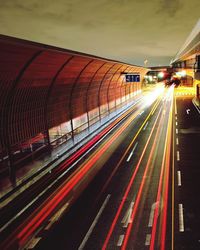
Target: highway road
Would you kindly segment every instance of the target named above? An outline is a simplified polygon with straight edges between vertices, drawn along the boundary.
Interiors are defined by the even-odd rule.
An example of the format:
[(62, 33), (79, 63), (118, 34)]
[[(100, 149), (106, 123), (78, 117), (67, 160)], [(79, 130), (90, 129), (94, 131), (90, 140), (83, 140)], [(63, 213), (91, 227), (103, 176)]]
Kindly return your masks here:
[[(173, 108), (173, 94), (174, 88), (170, 87), (158, 95), (156, 101), (140, 108), (137, 116), (130, 117), (132, 120), (124, 130), (116, 136), (115, 142), (110, 144), (108, 148), (101, 156), (95, 164), (95, 165), (101, 169), (98, 174), (74, 204), (55, 225), (40, 232), (34, 240), (30, 248), (36, 245), (35, 249), (134, 249), (138, 250), (147, 249), (165, 249), (172, 244), (171, 239), (171, 234), (167, 230), (171, 222), (171, 199), (169, 199), (169, 188), (172, 184), (170, 179), (171, 173), (172, 128)], [(90, 156), (89, 161), (110, 141), (109, 137), (100, 148)], [(146, 101), (150, 101), (150, 96)], [(120, 130), (124, 125), (118, 128)], [(113, 135), (117, 134), (116, 130)]]
[[(144, 92), (143, 97), (133, 106), (131, 110), (123, 115), (86, 145), (77, 153), (62, 164), (57, 170), (53, 171), (32, 190), (27, 191), (19, 200), (13, 201), (17, 216), (15, 220), (10, 219), (9, 223), (5, 224), (9, 218), (10, 212), (14, 213), (12, 202), (8, 208), (1, 211), (3, 216), (0, 224), (4, 237), (1, 244), (2, 249), (36, 249), (40, 250), (49, 249), (87, 249), (91, 250), (102, 249), (169, 250), (195, 250), (200, 249), (199, 221), (200, 202), (197, 191), (200, 187), (198, 179), (200, 158), (199, 143), (199, 112), (192, 102), (193, 95), (186, 96), (180, 88), (169, 87), (165, 88), (160, 85), (150, 92)], [(35, 201), (32, 206), (22, 212), (24, 205)]]
[(174, 196), (175, 204), (174, 203), (175, 211), (175, 221), (174, 236), (175, 242), (174, 249), (187, 250), (196, 250), (200, 249), (200, 232), (199, 228), (200, 224), (200, 201), (199, 197), (200, 183), (199, 179), (200, 173), (200, 112), (193, 102), (193, 94), (186, 90), (179, 88), (175, 92), (175, 101), (173, 130), (174, 142), (174, 180), (175, 192)]

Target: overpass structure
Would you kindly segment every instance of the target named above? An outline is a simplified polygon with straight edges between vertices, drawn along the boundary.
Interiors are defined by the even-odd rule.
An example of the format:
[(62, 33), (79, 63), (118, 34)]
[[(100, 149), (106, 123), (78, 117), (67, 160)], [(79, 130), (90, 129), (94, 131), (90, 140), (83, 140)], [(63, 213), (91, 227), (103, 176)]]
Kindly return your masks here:
[(173, 67), (176, 72), (184, 72), (186, 75), (185, 84), (190, 86), (194, 86), (196, 89), (197, 98), (199, 99), (199, 94), (200, 74), (200, 18), (190, 34), (181, 48), (174, 58), (171, 62), (172, 67)]
[[(41, 44), (26, 41), (1, 35), (0, 38), (0, 151), (0, 171), (10, 172), (10, 179), (14, 178), (16, 166), (20, 165), (23, 160), (32, 159), (43, 151), (51, 151), (53, 147), (70, 140), (73, 144), (77, 143), (74, 136), (84, 131), (89, 130), (100, 121), (133, 100), (139, 93), (141, 89), (141, 82), (148, 69), (141, 67), (107, 59)], [(140, 82), (132, 82), (126, 83), (125, 78), (125, 73), (136, 73), (140, 74)]]

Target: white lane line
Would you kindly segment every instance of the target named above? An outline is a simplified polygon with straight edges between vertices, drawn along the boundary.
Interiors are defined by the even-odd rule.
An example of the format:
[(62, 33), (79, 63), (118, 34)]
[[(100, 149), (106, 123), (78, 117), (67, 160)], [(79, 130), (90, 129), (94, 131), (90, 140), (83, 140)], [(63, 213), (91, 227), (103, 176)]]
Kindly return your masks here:
[(146, 236), (145, 245), (148, 246), (150, 245), (151, 238), (151, 234), (147, 234)]
[(179, 204), (178, 209), (179, 207), (179, 232), (184, 232), (184, 225), (183, 210), (183, 204)]
[(181, 186), (181, 171), (177, 171), (178, 185), (179, 186)]
[(177, 127), (178, 123), (176, 120), (176, 125)]
[(122, 226), (125, 228), (127, 228), (129, 223), (131, 223), (131, 216), (134, 204), (134, 202), (133, 200), (130, 204), (130, 205), (126, 213), (125, 214), (125, 215), (122, 220), (121, 223), (125, 225)]
[[(0, 233), (4, 230), (17, 218), (24, 212), (35, 202), (46, 192), (56, 183), (65, 175), (81, 160), (91, 151), (102, 141), (106, 138), (106, 136), (112, 132), (116, 127), (116, 124), (114, 127), (110, 129), (108, 133), (107, 133), (99, 140), (88, 150), (80, 157), (68, 168), (56, 179), (45, 189), (35, 198), (25, 207), (16, 215), (3, 226), (0, 229)], [(117, 124), (119, 124), (125, 120), (123, 119)]]
[(176, 145), (179, 145), (179, 140), (180, 139), (176, 138)]
[(196, 109), (199, 114), (200, 114), (200, 110), (199, 109), (195, 103), (194, 99), (193, 98), (192, 102)]
[(154, 202), (151, 208), (150, 217), (149, 218), (148, 227), (152, 227), (153, 223), (155, 209), (158, 204), (157, 203), (156, 201), (155, 204)]
[(178, 129), (176, 127), (176, 134), (178, 134)]
[(143, 129), (144, 131), (148, 125), (149, 122), (147, 121)]
[(175, 118), (177, 121), (177, 116)]
[(138, 144), (138, 143), (137, 141), (133, 148), (127, 159), (127, 162), (129, 162)]
[(178, 150), (177, 153), (177, 161), (180, 161), (180, 154)]
[(108, 202), (111, 196), (110, 194), (108, 195), (107, 196), (98, 213), (90, 227), (81, 244), (78, 249), (79, 250), (83, 249), (85, 246), (85, 245), (89, 238), (92, 232), (100, 217)]
[(33, 238), (27, 248), (28, 249), (33, 249), (42, 238), (40, 237), (35, 237), (37, 238)]
[(123, 242), (124, 236), (125, 235), (120, 235), (117, 243), (117, 246), (121, 246)]
[(48, 225), (45, 227), (45, 230), (49, 230), (50, 227), (57, 221), (58, 221), (69, 205), (70, 203), (71, 202), (67, 202), (64, 206), (59, 209), (51, 218)]

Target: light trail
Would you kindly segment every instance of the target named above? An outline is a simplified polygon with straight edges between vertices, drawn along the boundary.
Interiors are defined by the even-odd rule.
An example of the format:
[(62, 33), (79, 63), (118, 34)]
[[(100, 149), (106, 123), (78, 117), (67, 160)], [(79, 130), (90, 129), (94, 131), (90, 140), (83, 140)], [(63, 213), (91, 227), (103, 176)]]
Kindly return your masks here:
[[(121, 127), (116, 130), (115, 134), (110, 137), (104, 144), (98, 152), (93, 153), (91, 157), (81, 167), (74, 171), (74, 172), (64, 184), (52, 195), (27, 218), (24, 223), (23, 223), (4, 241), (2, 245), (7, 247), (11, 247), (13, 245), (17, 243), (20, 247), (25, 245), (27, 241), (31, 239), (38, 228), (41, 228), (43, 222), (46, 220), (56, 212), (56, 208), (58, 208), (61, 203), (70, 193), (73, 189), (77, 185), (87, 176), (86, 174), (92, 169), (94, 165), (112, 144), (122, 133), (140, 113), (140, 108), (130, 117), (127, 120)], [(114, 126), (113, 124), (118, 124), (115, 122), (98, 135), (80, 151), (64, 163), (61, 168), (65, 168), (73, 162), (73, 160), (79, 157), (85, 149), (89, 148), (94, 142), (100, 138)], [(122, 117), (126, 117), (125, 113)], [(124, 118), (119, 118), (118, 121), (122, 119)]]
[[(133, 118), (131, 118), (112, 136), (107, 143), (103, 145), (101, 149), (91, 157), (88, 161), (81, 169), (77, 169), (69, 181), (62, 188), (46, 205), (32, 220), (28, 223), (18, 235), (17, 238), (21, 240), (19, 241), (23, 244), (28, 237), (32, 234), (34, 230), (36, 230), (39, 226), (50, 214), (63, 199), (74, 187), (86, 174), (94, 165), (96, 162), (109, 147), (127, 127), (131, 122)], [(135, 118), (137, 116), (139, 111), (135, 114)]]
[(155, 121), (153, 125), (153, 127), (146, 143), (139, 160), (137, 164), (134, 172), (127, 187), (125, 192), (121, 203), (119, 207), (112, 223), (110, 228), (103, 245), (102, 249), (105, 250), (112, 234), (119, 217), (121, 213), (123, 207), (128, 195), (131, 188), (134, 180), (139, 169), (141, 162), (146, 151), (147, 147), (149, 143), (158, 120), (161, 110), (162, 109), (160, 109)]
[(98, 201), (98, 199), (102, 194), (110, 182), (112, 178), (120, 166), (127, 155), (129, 151), (134, 143), (136, 139), (142, 130), (145, 124), (151, 115), (153, 110), (155, 110), (158, 106), (160, 102), (160, 100), (158, 99), (144, 121), (135, 135), (132, 140), (128, 147), (121, 158), (117, 165), (114, 169), (110, 176), (106, 182), (99, 195), (97, 198)]
[[(137, 196), (135, 203), (135, 205), (131, 215), (131, 219), (132, 223), (130, 224), (129, 225), (127, 230), (125, 236), (122, 247), (121, 249), (124, 250), (127, 248), (128, 241), (130, 236), (133, 225), (134, 220), (139, 206), (142, 195), (142, 193), (145, 183), (147, 174), (151, 165), (151, 161), (153, 156), (155, 152), (155, 149), (157, 145), (158, 137), (162, 127), (161, 128), (162, 119), (163, 121), (163, 116), (161, 116), (161, 118), (159, 122), (158, 129), (157, 129), (155, 137), (153, 141), (153, 145), (152, 145), (150, 153), (148, 159), (143, 176)], [(152, 128), (152, 132), (154, 129), (155, 128)]]
[(166, 154), (166, 169), (165, 178), (166, 182), (165, 186), (164, 197), (163, 215), (161, 220), (162, 222), (161, 240), (161, 250), (165, 250), (166, 231), (167, 223), (167, 216), (168, 202), (169, 184), (170, 165), (171, 147), (171, 143), (172, 143), (171, 139), (172, 131), (172, 116), (173, 98), (172, 100), (172, 104), (170, 110), (169, 123), (167, 135), (168, 140), (168, 144)]
[[(168, 119), (167, 134), (165, 141), (164, 151), (163, 156), (161, 170), (158, 188), (156, 200), (159, 204), (161, 204), (162, 185), (164, 184), (163, 180), (166, 175), (166, 184), (164, 196), (164, 200), (165, 204), (163, 205), (164, 209), (163, 221), (161, 235), (161, 249), (164, 250), (165, 248), (166, 227), (167, 205), (168, 193), (169, 171), (170, 166), (169, 164), (170, 158), (171, 138), (172, 115), (172, 110), (173, 104), (171, 104), (170, 110), (170, 114)], [(154, 250), (155, 244), (156, 232), (160, 205), (159, 205), (158, 205), (155, 210), (151, 237), (150, 250)]]

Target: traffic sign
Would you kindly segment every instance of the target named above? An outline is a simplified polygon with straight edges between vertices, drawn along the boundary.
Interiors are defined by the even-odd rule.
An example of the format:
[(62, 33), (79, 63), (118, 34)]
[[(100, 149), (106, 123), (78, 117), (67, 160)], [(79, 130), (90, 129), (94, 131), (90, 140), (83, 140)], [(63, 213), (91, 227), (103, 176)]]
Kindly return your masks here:
[(126, 82), (140, 82), (140, 75), (138, 74), (126, 74)]

